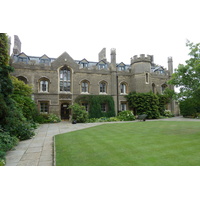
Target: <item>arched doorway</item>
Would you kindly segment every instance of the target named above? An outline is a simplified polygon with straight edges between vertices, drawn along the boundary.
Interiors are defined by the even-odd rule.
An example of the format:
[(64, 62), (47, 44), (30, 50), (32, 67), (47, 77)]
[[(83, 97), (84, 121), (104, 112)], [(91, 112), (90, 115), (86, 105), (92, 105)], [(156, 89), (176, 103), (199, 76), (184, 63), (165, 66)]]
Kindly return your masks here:
[(68, 103), (62, 103), (61, 106), (61, 119), (65, 119), (69, 120), (70, 115), (70, 111), (69, 107), (68, 109), (69, 105)]

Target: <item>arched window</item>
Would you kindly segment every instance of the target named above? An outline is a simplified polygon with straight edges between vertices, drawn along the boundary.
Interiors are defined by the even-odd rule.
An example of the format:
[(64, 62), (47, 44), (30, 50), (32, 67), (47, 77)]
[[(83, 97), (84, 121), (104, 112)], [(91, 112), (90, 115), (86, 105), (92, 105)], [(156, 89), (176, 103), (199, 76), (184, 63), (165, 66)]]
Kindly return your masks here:
[(23, 81), (26, 85), (27, 83), (28, 82), (26, 78), (22, 76), (18, 76), (17, 79)]
[(39, 91), (42, 92), (49, 92), (49, 79), (45, 78), (41, 78), (39, 81)]
[(81, 93), (89, 93), (89, 82), (86, 80), (85, 80), (81, 82)]
[(69, 68), (65, 66), (66, 67), (61, 68), (60, 71), (60, 91), (69, 92), (71, 91), (71, 72)]
[(123, 83), (120, 84), (120, 93), (123, 94), (127, 94), (127, 84), (123, 82)]
[(167, 84), (165, 82), (162, 86), (161, 84), (161, 93), (163, 94), (165, 89), (167, 88)]
[(100, 93), (107, 93), (107, 83), (105, 81), (101, 81), (103, 82), (100, 82)]

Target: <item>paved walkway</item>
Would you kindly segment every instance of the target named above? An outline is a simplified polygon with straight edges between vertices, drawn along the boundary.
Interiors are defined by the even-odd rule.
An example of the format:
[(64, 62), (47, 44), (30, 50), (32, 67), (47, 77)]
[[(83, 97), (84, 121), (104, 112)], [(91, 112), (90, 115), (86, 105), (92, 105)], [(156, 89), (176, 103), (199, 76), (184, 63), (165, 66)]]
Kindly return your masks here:
[[(44, 124), (40, 125), (38, 129), (36, 131), (36, 135), (31, 139), (19, 142), (19, 144), (12, 150), (7, 152), (6, 157), (6, 166), (53, 166), (53, 136), (57, 135), (58, 134), (69, 132), (99, 125), (104, 123), (99, 123), (77, 124), (72, 124), (68, 122), (64, 121), (61, 121), (63, 122), (52, 124)], [(191, 119), (187, 119), (180, 117), (173, 117), (175, 118), (163, 119), (161, 120), (164, 121), (199, 121), (200, 123), (200, 120)], [(108, 122), (111, 123), (113, 122)]]

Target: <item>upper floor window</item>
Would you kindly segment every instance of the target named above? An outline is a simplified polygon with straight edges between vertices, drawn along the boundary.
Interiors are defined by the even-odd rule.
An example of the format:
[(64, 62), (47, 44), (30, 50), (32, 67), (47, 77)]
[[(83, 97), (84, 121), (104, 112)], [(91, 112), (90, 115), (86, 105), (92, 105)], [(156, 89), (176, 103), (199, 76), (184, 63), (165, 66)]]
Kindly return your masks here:
[(88, 67), (88, 63), (80, 63), (80, 66), (83, 68), (87, 68)]
[(145, 81), (147, 85), (149, 82), (149, 74), (147, 72), (145, 75)]
[(42, 92), (49, 92), (49, 80), (46, 78), (41, 78), (39, 81), (39, 91)]
[(28, 63), (27, 62), (27, 58), (25, 57), (18, 57), (18, 62)]
[(89, 82), (87, 81), (82, 81), (81, 84), (81, 92), (84, 93), (88, 93), (89, 91)]
[(41, 58), (40, 63), (49, 64), (49, 60), (47, 59), (42, 59)]
[(66, 67), (61, 68), (60, 71), (60, 91), (69, 92), (71, 91), (71, 72), (69, 68), (65, 66)]
[(121, 83), (120, 86), (120, 93), (123, 94), (127, 94), (127, 84), (125, 83)]
[(163, 94), (165, 89), (168, 87), (166, 86), (168, 85), (165, 84), (161, 85), (161, 93)]
[(100, 93), (107, 93), (107, 83), (103, 81), (100, 83)]
[(19, 78), (17, 79), (23, 81), (26, 85), (28, 82), (26, 78), (22, 76), (20, 76), (16, 77)]
[(156, 91), (156, 87), (154, 83), (152, 85), (152, 91), (155, 95)]

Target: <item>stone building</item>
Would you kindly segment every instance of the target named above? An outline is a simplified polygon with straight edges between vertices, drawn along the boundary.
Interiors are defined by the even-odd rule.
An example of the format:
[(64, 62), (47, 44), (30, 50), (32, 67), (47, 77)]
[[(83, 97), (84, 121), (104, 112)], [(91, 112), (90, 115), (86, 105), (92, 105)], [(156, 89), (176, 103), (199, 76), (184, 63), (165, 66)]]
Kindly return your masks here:
[[(154, 56), (141, 54), (140, 56), (132, 56), (130, 64), (125, 64), (124, 62), (116, 63), (116, 49), (111, 49), (110, 57), (111, 56), (109, 63), (106, 57), (106, 48), (102, 49), (98, 56), (99, 60), (95, 62), (88, 61), (85, 57), (81, 60), (74, 60), (66, 51), (57, 58), (51, 58), (46, 55), (39, 57), (27, 55), (21, 51), (21, 43), (19, 37), (15, 35), (13, 53), (11, 57), (11, 64), (15, 69), (13, 75), (24, 82), (33, 86), (33, 92), (32, 97), (38, 105), (38, 108), (41, 113), (54, 113), (64, 119), (69, 119), (70, 113), (68, 106), (74, 103), (75, 99), (80, 95), (110, 95), (114, 98), (116, 112), (129, 109), (129, 107), (125, 97), (128, 93), (133, 91), (140, 92), (145, 92), (162, 93), (166, 87), (168, 87), (167, 83), (173, 71), (172, 57), (168, 58), (168, 70), (161, 66), (154, 64)], [(174, 103), (172, 103), (167, 106), (173, 113), (175, 112)], [(106, 105), (101, 105), (102, 112), (106, 112)], [(88, 111), (89, 105), (83, 102), (83, 104)]]

